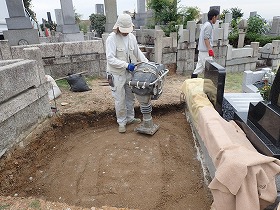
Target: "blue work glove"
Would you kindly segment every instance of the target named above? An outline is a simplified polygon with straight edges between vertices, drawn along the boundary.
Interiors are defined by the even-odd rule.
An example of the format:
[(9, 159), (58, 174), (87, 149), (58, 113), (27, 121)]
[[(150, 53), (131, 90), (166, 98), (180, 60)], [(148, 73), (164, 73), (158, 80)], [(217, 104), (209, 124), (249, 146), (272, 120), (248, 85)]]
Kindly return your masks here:
[(133, 63), (129, 63), (127, 69), (128, 70), (132, 72), (134, 71), (135, 67), (135, 66)]

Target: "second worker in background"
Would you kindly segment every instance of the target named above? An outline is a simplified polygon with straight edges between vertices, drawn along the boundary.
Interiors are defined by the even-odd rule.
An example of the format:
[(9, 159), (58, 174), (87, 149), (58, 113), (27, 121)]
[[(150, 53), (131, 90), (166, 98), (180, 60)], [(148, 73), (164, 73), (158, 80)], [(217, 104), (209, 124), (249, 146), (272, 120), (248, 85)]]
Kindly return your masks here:
[(205, 65), (206, 59), (212, 59), (213, 56), (214, 58), (214, 52), (212, 48), (213, 44), (213, 24), (215, 24), (218, 18), (219, 12), (213, 9), (208, 12), (208, 21), (204, 23), (201, 29), (199, 37), (198, 48), (199, 52), (198, 57), (198, 61), (196, 67), (196, 68), (191, 76), (191, 78), (197, 78), (198, 74), (203, 72), (205, 69)]

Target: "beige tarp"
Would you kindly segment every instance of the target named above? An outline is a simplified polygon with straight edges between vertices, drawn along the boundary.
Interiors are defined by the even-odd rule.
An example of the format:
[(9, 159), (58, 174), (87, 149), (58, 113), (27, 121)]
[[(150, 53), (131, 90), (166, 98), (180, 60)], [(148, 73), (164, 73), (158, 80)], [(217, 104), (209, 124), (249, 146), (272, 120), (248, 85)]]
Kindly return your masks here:
[(204, 83), (203, 79), (190, 79), (185, 81), (182, 87), (189, 110), (193, 120), (195, 121), (195, 126), (205, 145), (216, 169), (215, 176), (209, 186), (213, 195), (214, 200), (213, 205), (213, 209), (220, 210), (252, 210), (263, 209), (267, 206), (275, 201), (277, 194), (275, 179), (275, 175), (280, 172), (280, 162), (278, 159), (266, 156), (258, 153), (247, 138), (244, 132), (232, 121), (228, 122), (221, 117), (211, 104), (207, 96), (203, 91), (204, 87)]

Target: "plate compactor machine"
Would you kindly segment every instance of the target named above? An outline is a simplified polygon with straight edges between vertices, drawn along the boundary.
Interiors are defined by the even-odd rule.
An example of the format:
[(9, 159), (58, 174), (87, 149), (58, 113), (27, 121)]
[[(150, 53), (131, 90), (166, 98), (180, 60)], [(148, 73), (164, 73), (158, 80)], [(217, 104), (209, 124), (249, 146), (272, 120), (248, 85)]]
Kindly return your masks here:
[(129, 86), (133, 89), (132, 90), (135, 94), (140, 106), (141, 113), (143, 114), (143, 121), (140, 126), (135, 128), (137, 132), (150, 135), (154, 135), (157, 130), (159, 129), (159, 125), (154, 124), (152, 118), (151, 114), (152, 110), (151, 100), (157, 100), (162, 93), (163, 86), (165, 78), (169, 70), (165, 68), (163, 64), (159, 64), (152, 62), (143, 62), (141, 63), (136, 63), (137, 67), (132, 74), (132, 78), (129, 82)]

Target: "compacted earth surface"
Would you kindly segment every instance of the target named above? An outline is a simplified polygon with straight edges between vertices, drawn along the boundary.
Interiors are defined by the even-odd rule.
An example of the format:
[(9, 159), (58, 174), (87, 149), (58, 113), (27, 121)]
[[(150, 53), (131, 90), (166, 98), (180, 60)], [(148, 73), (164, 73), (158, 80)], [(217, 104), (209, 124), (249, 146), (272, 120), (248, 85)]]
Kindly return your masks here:
[[(186, 77), (173, 75), (166, 78), (162, 96), (157, 100), (152, 102), (154, 123), (160, 125), (160, 129), (152, 136), (135, 133), (134, 128), (140, 125), (127, 125), (127, 132), (123, 134), (118, 133), (118, 128), (115, 117), (114, 105), (109, 86), (101, 79), (90, 80), (88, 83), (92, 90), (85, 92), (73, 93), (67, 88), (61, 88), (62, 95), (54, 101), (50, 102), (52, 107), (56, 108), (57, 112), (53, 112), (52, 116), (37, 126), (23, 142), (6, 153), (0, 160), (0, 209), (119, 209), (146, 209), (206, 210), (211, 208), (212, 197), (205, 183), (201, 165), (197, 158), (197, 153), (191, 128), (185, 117), (184, 108), (181, 98), (181, 86)], [(136, 102), (136, 116), (141, 118), (139, 107)]]

